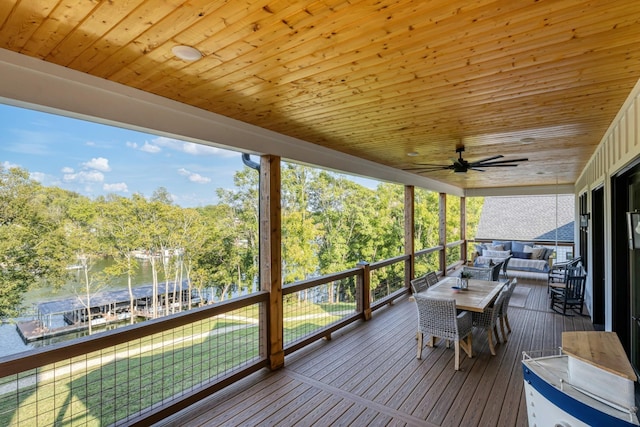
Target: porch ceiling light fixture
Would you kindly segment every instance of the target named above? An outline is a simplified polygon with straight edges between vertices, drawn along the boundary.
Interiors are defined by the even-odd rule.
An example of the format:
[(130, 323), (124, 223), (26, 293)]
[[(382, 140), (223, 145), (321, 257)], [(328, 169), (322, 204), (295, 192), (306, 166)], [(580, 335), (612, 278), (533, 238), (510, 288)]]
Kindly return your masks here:
[(196, 61), (202, 58), (202, 53), (198, 50), (190, 46), (182, 45), (177, 45), (172, 48), (173, 54), (180, 59), (191, 62)]

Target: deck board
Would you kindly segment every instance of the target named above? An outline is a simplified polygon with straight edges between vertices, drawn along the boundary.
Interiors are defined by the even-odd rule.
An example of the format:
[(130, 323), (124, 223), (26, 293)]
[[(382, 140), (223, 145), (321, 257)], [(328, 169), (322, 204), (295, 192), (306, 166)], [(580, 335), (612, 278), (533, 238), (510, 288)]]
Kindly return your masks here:
[(588, 316), (563, 316), (548, 309), (546, 282), (520, 278), (518, 285), (531, 289), (523, 307), (509, 307), (509, 315), (512, 331), (506, 341), (496, 345), (497, 356), (490, 356), (486, 332), (474, 329), (473, 359), (461, 351), (461, 371), (453, 370), (453, 348), (447, 349), (443, 342), (433, 348), (425, 347), (421, 360), (416, 359), (416, 312), (414, 302), (405, 298), (386, 308), (376, 311), (370, 321), (357, 323), (334, 333), (331, 341), (321, 340), (288, 356), (283, 369), (273, 372), (262, 370), (158, 424), (162, 426), (259, 425), (334, 426), (357, 425), (386, 426), (527, 426), (527, 417), (520, 361), (525, 350), (558, 348), (561, 343), (561, 332), (567, 330), (594, 330)]

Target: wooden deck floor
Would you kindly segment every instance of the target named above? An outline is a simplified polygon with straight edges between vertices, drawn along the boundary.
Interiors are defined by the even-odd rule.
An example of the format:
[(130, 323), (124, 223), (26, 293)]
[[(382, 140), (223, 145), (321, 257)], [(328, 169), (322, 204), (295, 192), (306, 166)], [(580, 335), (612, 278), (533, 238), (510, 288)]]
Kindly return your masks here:
[(564, 317), (549, 310), (545, 282), (519, 279), (519, 287), (532, 289), (527, 297), (512, 298), (509, 314), (513, 331), (508, 337), (508, 342), (496, 346), (497, 356), (491, 356), (485, 334), (479, 330), (474, 332), (474, 356), (471, 360), (461, 351), (461, 371), (455, 372), (453, 368), (453, 349), (446, 349), (444, 345), (424, 349), (422, 360), (416, 359), (416, 310), (413, 302), (405, 297), (392, 306), (376, 311), (371, 321), (358, 323), (335, 334), (331, 341), (320, 341), (287, 357), (285, 368), (275, 372), (261, 371), (161, 423), (166, 426), (256, 426), (271, 425), (294, 426), (332, 426), (361, 425), (401, 426), (527, 426), (527, 418), (520, 361), (523, 350), (556, 348), (560, 346), (562, 330), (593, 330), (588, 316)]

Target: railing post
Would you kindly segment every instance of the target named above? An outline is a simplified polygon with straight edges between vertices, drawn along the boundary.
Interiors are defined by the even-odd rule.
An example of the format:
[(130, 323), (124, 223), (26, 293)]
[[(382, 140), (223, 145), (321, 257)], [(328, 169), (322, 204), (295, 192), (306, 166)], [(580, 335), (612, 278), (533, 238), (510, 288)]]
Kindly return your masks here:
[(440, 269), (445, 276), (447, 272), (447, 251), (446, 244), (447, 240), (446, 231), (446, 202), (447, 198), (446, 193), (439, 193), (439, 244), (441, 247), (439, 254)]
[(262, 337), (266, 342), (270, 369), (278, 369), (284, 366), (283, 333), (283, 303), (281, 271), (281, 211), (280, 190), (281, 180), (280, 157), (271, 155), (265, 155), (261, 157), (260, 172), (260, 277), (261, 289), (269, 291), (269, 304), (265, 321), (266, 327), (266, 337)]
[(370, 263), (362, 261), (357, 264), (362, 270), (361, 275), (358, 276), (358, 289), (360, 293), (357, 304), (358, 304), (357, 310), (362, 313), (364, 320), (370, 320), (371, 316), (371, 306), (370, 283)]
[(414, 196), (415, 190), (414, 186), (406, 185), (404, 191), (404, 241), (405, 255), (409, 255), (408, 259), (405, 263), (405, 287), (410, 287), (410, 282), (415, 276), (415, 245), (414, 240), (415, 218)]
[(467, 235), (467, 225), (466, 202), (466, 198), (461, 196), (460, 201), (460, 225), (461, 235), (460, 237), (463, 242), (460, 249), (461, 252), (460, 257), (464, 264), (468, 264), (468, 260), (467, 258), (468, 254)]

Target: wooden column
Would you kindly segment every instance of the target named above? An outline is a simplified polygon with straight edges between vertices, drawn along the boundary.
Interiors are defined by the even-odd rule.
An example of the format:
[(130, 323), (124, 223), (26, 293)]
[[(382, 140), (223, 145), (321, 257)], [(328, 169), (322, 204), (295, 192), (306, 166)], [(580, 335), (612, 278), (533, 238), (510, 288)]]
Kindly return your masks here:
[(260, 280), (261, 289), (270, 292), (269, 305), (267, 311), (265, 343), (266, 341), (270, 369), (278, 369), (284, 366), (283, 335), (283, 307), (281, 269), (281, 203), (280, 194), (281, 178), (280, 157), (271, 155), (261, 156), (260, 169)]
[(415, 276), (415, 259), (414, 255), (415, 249), (414, 239), (415, 223), (415, 208), (414, 204), (415, 198), (415, 187), (407, 185), (404, 189), (404, 253), (410, 257), (405, 264), (405, 286), (410, 288), (410, 282)]
[(440, 267), (443, 276), (446, 275), (447, 270), (446, 253), (447, 255), (446, 244), (447, 240), (446, 235), (446, 193), (439, 193), (439, 244), (442, 248), (439, 253), (440, 255), (439, 259)]
[(461, 233), (460, 238), (463, 242), (461, 246), (461, 260), (466, 264), (468, 260), (467, 259), (468, 249), (467, 251), (466, 222), (466, 198), (461, 196), (460, 201), (460, 227)]

